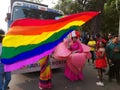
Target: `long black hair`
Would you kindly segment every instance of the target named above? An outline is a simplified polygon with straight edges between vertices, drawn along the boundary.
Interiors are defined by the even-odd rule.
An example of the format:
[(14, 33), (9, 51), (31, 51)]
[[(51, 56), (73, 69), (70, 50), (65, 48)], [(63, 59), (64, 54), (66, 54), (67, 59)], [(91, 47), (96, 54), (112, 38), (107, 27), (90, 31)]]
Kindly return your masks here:
[(4, 37), (5, 33), (3, 30), (0, 30), (0, 43), (1, 43)]

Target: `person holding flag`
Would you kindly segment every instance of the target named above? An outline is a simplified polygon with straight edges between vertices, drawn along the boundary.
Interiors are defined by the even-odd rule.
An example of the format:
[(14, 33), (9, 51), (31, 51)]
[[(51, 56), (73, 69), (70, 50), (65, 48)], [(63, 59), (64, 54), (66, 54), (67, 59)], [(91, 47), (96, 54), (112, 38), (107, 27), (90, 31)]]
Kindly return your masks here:
[(2, 47), (2, 41), (5, 35), (5, 32), (2, 30), (0, 30), (0, 90), (5, 90), (9, 89), (8, 85), (11, 79), (11, 72), (5, 72), (4, 69), (4, 64), (1, 63), (1, 59)]

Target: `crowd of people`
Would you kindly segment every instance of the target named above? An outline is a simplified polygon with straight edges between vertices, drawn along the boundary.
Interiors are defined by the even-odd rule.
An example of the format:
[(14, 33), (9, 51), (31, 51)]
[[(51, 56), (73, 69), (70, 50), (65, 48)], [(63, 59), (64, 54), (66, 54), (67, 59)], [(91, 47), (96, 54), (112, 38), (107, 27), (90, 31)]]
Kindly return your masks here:
[(116, 79), (117, 82), (120, 83), (120, 44), (119, 40), (118, 35), (113, 34), (115, 33), (110, 33), (106, 36), (98, 34), (95, 34), (91, 33), (93, 34), (88, 34), (84, 36), (84, 35), (83, 33), (83, 38), (79, 40), (82, 40), (80, 41), (86, 44), (91, 47), (91, 50), (90, 51), (92, 56), (90, 60), (88, 60), (88, 62), (89, 64), (91, 59), (92, 60), (92, 64), (94, 65), (98, 72), (98, 80), (99, 78), (98, 82), (95, 83), (99, 86), (104, 86), (103, 79), (103, 73), (108, 66), (109, 69), (107, 73), (108, 75), (108, 79), (111, 83), (112, 79)]
[[(55, 51), (54, 52), (52, 57), (56, 58), (61, 59), (61, 60), (66, 59), (66, 63), (64, 73), (65, 77), (72, 81), (81, 80), (85, 79), (84, 78), (82, 71), (86, 62), (87, 59), (89, 64), (95, 65), (94, 66), (97, 71), (98, 82), (97, 80), (96, 84), (99, 86), (104, 86), (103, 75), (104, 75), (103, 73), (105, 69), (105, 68), (109, 67), (108, 75), (108, 79), (111, 83), (112, 79), (116, 79), (117, 82), (120, 83), (120, 43), (117, 35), (112, 35), (114, 34), (109, 33), (107, 39), (103, 37), (99, 34), (90, 34), (87, 38), (86, 36), (88, 35), (82, 36), (73, 34), (70, 38), (71, 39), (67, 39), (62, 42), (57, 46)], [(51, 80), (52, 78), (52, 74), (50, 65), (49, 56), (47, 56), (40, 60), (40, 66), (41, 68), (39, 82), (39, 88), (41, 89), (48, 88), (46, 89), (52, 88), (52, 84)], [(4, 66), (0, 61), (0, 90), (6, 90), (9, 88), (8, 85), (11, 79), (11, 73), (9, 72), (4, 72)], [(1, 34), (0, 39), (0, 53), (2, 52), (1, 47), (2, 47), (1, 43), (2, 43), (3, 36)], [(59, 52), (62, 51), (63, 53)], [(57, 50), (58, 49), (60, 50)]]
[[(79, 62), (84, 62), (84, 60), (80, 55), (84, 52), (82, 44), (84, 44), (90, 47), (91, 58), (85, 58), (88, 59), (88, 64), (90, 64), (91, 63), (97, 71), (98, 75), (97, 73), (98, 81), (95, 83), (99, 86), (104, 86), (103, 76), (105, 71), (105, 68), (109, 67), (109, 70), (107, 71), (108, 77), (108, 79), (111, 83), (112, 79), (116, 79), (117, 83), (120, 83), (120, 43), (118, 39), (118, 36), (112, 33), (110, 33), (106, 36), (100, 35), (101, 34), (96, 34), (90, 33), (92, 34), (86, 34), (84, 32), (82, 36), (78, 35), (74, 36), (74, 34), (71, 38), (71, 42), (69, 39), (68, 41), (71, 43), (67, 44), (69, 45), (68, 50), (69, 50), (73, 53), (67, 56), (69, 57), (66, 60), (65, 72), (65, 76), (72, 81), (79, 80), (83, 80), (83, 75), (81, 71), (83, 70), (76, 66), (78, 65), (73, 62), (75, 62), (79, 63)], [(79, 45), (77, 40), (78, 38), (81, 42), (80, 41)], [(67, 50), (60, 49), (64, 52)], [(74, 66), (76, 68), (76, 72), (74, 68)], [(75, 73), (78, 71), (80, 73)], [(61, 56), (63, 55), (59, 55), (57, 56)], [(71, 61), (72, 59), (72, 63), (70, 63)], [(82, 64), (78, 64), (81, 65), (85, 63), (83, 63)], [(58, 46), (61, 47), (62, 49), (62, 46)], [(78, 58), (78, 61), (77, 60)]]

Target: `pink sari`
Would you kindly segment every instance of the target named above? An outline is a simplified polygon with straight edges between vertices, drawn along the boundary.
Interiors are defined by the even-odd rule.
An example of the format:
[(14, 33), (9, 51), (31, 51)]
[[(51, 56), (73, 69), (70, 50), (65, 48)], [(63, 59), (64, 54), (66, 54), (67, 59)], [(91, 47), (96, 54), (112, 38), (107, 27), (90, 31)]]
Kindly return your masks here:
[[(83, 80), (83, 75), (82, 71), (88, 57), (89, 59), (91, 56), (89, 50), (90, 52), (90, 48), (87, 46), (83, 44), (82, 45), (78, 39), (74, 44), (71, 40), (66, 39), (66, 40), (57, 46), (54, 52), (54, 57), (57, 59), (62, 60), (66, 60), (65, 72), (64, 73), (66, 77), (72, 81), (77, 80)], [(68, 42), (69, 41), (73, 43), (71, 44), (69, 49), (67, 48)]]

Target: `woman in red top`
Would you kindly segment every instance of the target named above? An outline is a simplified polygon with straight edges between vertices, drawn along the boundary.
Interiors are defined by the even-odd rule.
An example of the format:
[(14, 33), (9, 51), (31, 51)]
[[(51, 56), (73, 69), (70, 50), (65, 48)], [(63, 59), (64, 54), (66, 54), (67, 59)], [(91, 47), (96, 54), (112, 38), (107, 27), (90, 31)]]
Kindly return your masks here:
[(106, 50), (105, 52), (105, 46), (104, 42), (100, 42), (99, 45), (99, 47), (96, 52), (96, 58), (95, 65), (98, 70), (99, 81), (95, 83), (99, 86), (104, 86), (103, 79), (102, 81), (103, 77), (103, 68), (107, 67), (106, 56), (106, 52), (105, 54)]

